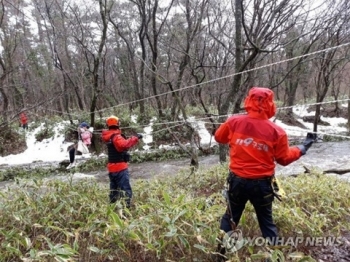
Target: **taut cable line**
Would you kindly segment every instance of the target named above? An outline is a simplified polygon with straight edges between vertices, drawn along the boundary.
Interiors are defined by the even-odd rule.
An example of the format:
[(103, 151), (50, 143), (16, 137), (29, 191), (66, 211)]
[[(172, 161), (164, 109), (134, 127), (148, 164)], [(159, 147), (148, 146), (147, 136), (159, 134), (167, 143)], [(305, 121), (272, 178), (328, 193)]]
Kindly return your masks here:
[[(159, 97), (181, 91), (211, 83), (221, 80), (233, 77), (237, 75), (238, 75), (250, 72), (255, 71), (269, 67), (283, 63), (289, 62), (298, 59), (314, 55), (325, 52), (328, 52), (332, 50), (350, 45), (350, 42), (332, 47), (327, 48), (309, 53), (283, 60), (271, 63), (261, 66), (239, 72), (221, 77), (220, 77), (199, 83), (196, 84), (183, 87), (176, 90), (164, 92), (160, 94), (155, 95), (140, 99), (135, 100), (117, 105), (106, 109), (103, 109), (99, 111), (94, 111), (97, 112), (102, 112), (109, 109), (127, 105), (147, 100), (154, 98)], [(158, 72), (154, 72), (152, 73), (156, 73)]]

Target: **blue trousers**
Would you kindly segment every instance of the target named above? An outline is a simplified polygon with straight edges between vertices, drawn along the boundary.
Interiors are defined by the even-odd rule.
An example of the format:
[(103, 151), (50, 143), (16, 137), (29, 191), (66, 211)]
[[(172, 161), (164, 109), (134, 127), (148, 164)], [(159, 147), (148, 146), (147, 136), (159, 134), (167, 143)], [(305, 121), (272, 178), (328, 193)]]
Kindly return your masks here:
[[(232, 218), (236, 225), (238, 225), (242, 214), (248, 201), (252, 204), (255, 210), (257, 217), (260, 229), (264, 238), (270, 239), (270, 241), (274, 241), (278, 235), (276, 226), (273, 221), (272, 214), (272, 204), (274, 197), (270, 179), (258, 180), (250, 180), (241, 178), (230, 174), (229, 180), (229, 186), (228, 195), (231, 207)], [(231, 216), (228, 208), (226, 212), (222, 217), (220, 227), (223, 231), (228, 232), (232, 230), (230, 222)]]
[(130, 183), (129, 172), (128, 168), (118, 172), (113, 173), (109, 173), (110, 185), (110, 192), (109, 196), (110, 200), (110, 203), (114, 203), (119, 200), (124, 199), (127, 208), (130, 208), (130, 206), (132, 195), (132, 189)]

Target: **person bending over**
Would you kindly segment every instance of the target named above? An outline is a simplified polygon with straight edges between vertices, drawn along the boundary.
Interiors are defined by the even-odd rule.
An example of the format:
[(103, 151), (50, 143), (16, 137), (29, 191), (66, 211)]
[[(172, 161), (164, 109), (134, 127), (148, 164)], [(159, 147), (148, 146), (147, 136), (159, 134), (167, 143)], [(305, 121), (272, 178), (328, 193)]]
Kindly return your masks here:
[[(85, 122), (83, 122), (79, 125), (78, 130), (78, 137), (79, 139), (86, 147), (88, 149), (91, 144), (92, 133), (91, 132), (89, 129), (89, 125)], [(79, 140), (78, 142), (78, 143), (70, 147), (68, 151), (69, 151), (69, 155), (70, 163), (67, 167), (67, 169), (70, 169), (76, 167), (76, 162), (75, 160), (77, 152), (79, 152), (79, 154), (87, 153), (85, 152), (80, 152), (78, 146)]]

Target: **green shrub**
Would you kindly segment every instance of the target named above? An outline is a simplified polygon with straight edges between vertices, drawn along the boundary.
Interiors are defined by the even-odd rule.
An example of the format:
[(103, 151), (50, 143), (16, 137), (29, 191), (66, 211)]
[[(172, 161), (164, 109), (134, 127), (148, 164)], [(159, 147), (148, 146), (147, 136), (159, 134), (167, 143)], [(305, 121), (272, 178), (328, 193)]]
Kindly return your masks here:
[(335, 142), (348, 141), (348, 138), (346, 138), (350, 135), (348, 134), (344, 133), (346, 134), (340, 135), (342, 134), (334, 135), (331, 134), (329, 135), (326, 134), (322, 136), (323, 143), (324, 142)]
[(45, 123), (42, 127), (40, 131), (35, 134), (36, 141), (40, 142), (46, 139), (54, 137), (55, 133), (53, 129), (53, 126)]
[[(209, 169), (200, 169), (192, 175), (184, 173), (175, 176), (170, 174), (165, 179), (137, 180), (133, 183), (134, 194), (132, 208), (121, 213), (119, 203), (108, 205), (108, 185), (99, 183), (90, 179), (83, 179), (76, 182), (71, 178), (67, 181), (34, 179), (17, 181), (17, 186), (8, 191), (1, 191), (0, 205), (2, 216), (0, 223), (0, 253), (3, 261), (146, 261), (211, 261), (211, 254), (215, 252), (218, 239), (221, 235), (218, 222), (225, 211), (225, 201), (221, 194), (227, 175), (227, 165), (219, 165)], [(274, 202), (274, 219), (279, 229), (280, 235), (285, 237), (308, 236), (315, 237), (332, 235), (339, 236), (343, 232), (349, 232), (350, 185), (334, 177), (314, 173), (295, 177), (280, 177), (280, 181), (288, 197), (282, 202)], [(314, 261), (305, 246), (288, 247), (278, 246), (273, 249), (266, 247), (244, 246), (240, 250), (227, 254), (230, 261), (252, 261), (269, 257), (275, 262), (279, 256), (284, 261), (293, 257), (301, 261)], [(248, 203), (239, 225), (244, 237), (261, 236), (253, 207)]]
[(14, 130), (10, 127), (2, 127), (4, 128), (0, 128), (0, 156), (4, 156), (12, 154), (16, 154), (23, 151), (27, 148), (24, 133), (19, 132), (16, 130)]

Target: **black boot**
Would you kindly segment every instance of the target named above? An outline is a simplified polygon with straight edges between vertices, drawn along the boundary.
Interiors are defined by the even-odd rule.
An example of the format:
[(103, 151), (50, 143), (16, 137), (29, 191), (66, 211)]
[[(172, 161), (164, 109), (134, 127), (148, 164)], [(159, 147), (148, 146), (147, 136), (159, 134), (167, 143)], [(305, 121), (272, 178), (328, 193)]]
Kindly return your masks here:
[(224, 262), (226, 261), (226, 257), (225, 255), (226, 251), (225, 247), (221, 246), (223, 245), (219, 243), (213, 260), (215, 262)]

